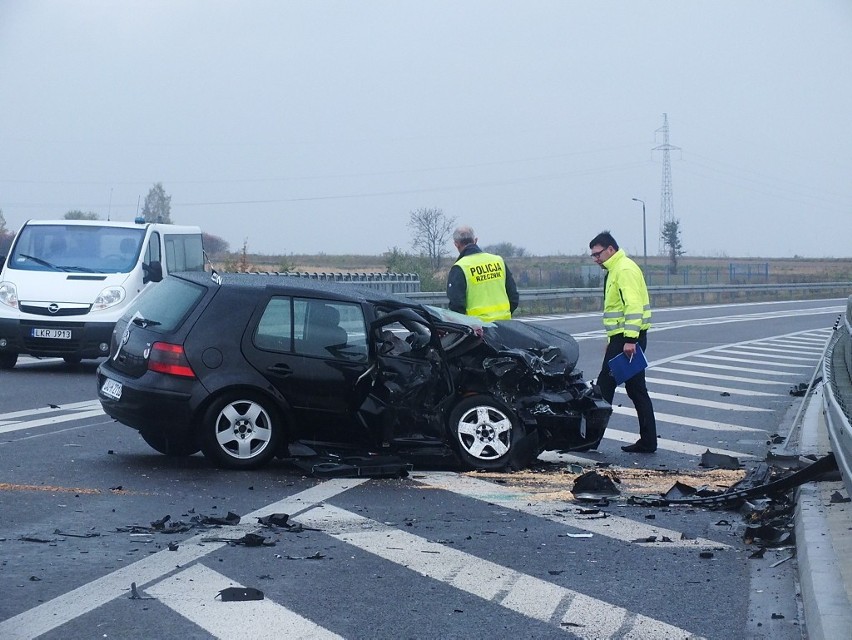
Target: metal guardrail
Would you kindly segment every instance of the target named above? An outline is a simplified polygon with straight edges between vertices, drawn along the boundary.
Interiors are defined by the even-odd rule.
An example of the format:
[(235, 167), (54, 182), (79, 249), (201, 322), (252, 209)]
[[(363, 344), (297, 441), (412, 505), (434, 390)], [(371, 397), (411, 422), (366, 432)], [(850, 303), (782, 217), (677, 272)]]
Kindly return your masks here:
[(823, 411), (830, 441), (848, 494), (852, 496), (852, 418), (852, 296), (849, 296), (845, 316), (839, 318), (827, 349), (823, 365), (824, 392), (823, 397)]
[[(720, 299), (726, 296), (731, 298), (740, 297), (751, 293), (760, 294), (779, 293), (824, 292), (841, 291), (845, 293), (852, 290), (852, 282), (832, 282), (828, 283), (753, 284), (727, 285), (657, 286), (648, 287), (653, 305), (667, 297), (671, 300), (684, 297), (697, 298), (699, 303), (706, 302), (709, 295)], [(602, 299), (602, 288), (527, 289), (519, 291), (521, 304), (558, 301), (566, 301), (572, 299)], [(441, 292), (406, 293), (409, 298), (419, 302), (436, 306), (446, 306), (447, 300), (445, 293)]]
[(276, 275), (286, 277), (293, 277), (327, 282), (355, 284), (361, 286), (393, 293), (407, 295), (421, 291), (421, 285), (419, 275), (415, 273), (372, 273), (350, 272), (248, 272), (260, 275)]

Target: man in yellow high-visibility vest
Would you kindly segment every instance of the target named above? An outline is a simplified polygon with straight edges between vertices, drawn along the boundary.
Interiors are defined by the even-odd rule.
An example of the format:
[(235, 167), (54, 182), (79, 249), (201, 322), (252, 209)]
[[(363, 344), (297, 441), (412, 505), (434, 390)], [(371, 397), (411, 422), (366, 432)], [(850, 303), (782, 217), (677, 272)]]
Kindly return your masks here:
[(477, 244), (477, 239), (472, 228), (468, 226), (461, 226), (454, 231), (453, 241), (460, 256), (448, 273), (447, 290), (450, 310), (469, 315), (479, 317), (486, 321), (505, 320), (510, 319), (519, 302), (519, 295), (515, 281), (504, 260), (499, 255), (483, 252)]
[[(622, 353), (631, 358), (636, 354), (637, 343), (644, 352), (647, 346), (647, 332), (651, 325), (651, 313), (649, 296), (643, 273), (640, 268), (620, 247), (609, 231), (603, 231), (590, 241), (591, 257), (605, 271), (603, 320), (608, 342), (597, 384), (604, 399), (612, 403), (617, 385), (608, 364), (611, 359)], [(654, 410), (646, 385), (644, 369), (625, 382), (625, 391), (635, 407), (639, 423), (639, 441), (621, 447), (624, 451), (632, 453), (653, 453), (657, 448), (657, 436)]]

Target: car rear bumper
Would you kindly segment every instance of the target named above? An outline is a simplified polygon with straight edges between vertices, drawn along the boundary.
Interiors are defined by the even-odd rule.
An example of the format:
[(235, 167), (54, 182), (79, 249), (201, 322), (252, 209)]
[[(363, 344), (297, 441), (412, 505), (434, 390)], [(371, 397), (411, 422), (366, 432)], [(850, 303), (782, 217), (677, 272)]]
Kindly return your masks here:
[[(192, 407), (191, 386), (198, 383), (194, 380), (169, 380), (170, 385), (185, 386), (187, 390), (157, 388), (145, 380), (150, 374), (146, 374), (137, 380), (99, 369), (97, 375), (98, 398), (106, 414), (120, 422), (135, 429), (170, 434), (187, 434), (195, 428)], [(117, 399), (103, 393), (104, 382), (108, 378), (121, 384), (121, 397)]]

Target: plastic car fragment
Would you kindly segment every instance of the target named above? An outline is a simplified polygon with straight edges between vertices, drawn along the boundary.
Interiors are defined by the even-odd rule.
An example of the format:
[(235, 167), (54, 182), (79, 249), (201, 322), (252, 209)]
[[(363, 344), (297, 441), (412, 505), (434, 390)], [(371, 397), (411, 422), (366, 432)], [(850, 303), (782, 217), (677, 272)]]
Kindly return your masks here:
[(738, 470), (743, 468), (738, 458), (731, 456), (712, 452), (708, 449), (702, 454), (699, 466), (706, 468), (712, 468)]
[(228, 587), (218, 592), (217, 596), (222, 602), (243, 601), (264, 600), (264, 594), (261, 590), (250, 587)]
[(293, 463), (302, 470), (316, 477), (353, 478), (358, 477), (393, 478), (404, 478), (413, 469), (413, 465), (395, 456), (380, 455), (376, 456), (365, 455), (340, 457), (332, 456), (319, 456), (308, 459), (294, 459)]
[(578, 477), (574, 482), (572, 493), (576, 499), (586, 501), (594, 501), (620, 494), (619, 490), (616, 486), (613, 478), (599, 473), (595, 471), (590, 471)]

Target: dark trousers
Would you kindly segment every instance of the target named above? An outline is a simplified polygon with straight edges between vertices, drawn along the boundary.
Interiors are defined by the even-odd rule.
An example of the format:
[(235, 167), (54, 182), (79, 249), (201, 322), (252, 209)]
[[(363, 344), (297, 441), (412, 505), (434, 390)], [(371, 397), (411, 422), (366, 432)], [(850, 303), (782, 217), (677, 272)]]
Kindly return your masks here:
[[(625, 382), (625, 389), (636, 410), (639, 424), (640, 440), (642, 444), (656, 448), (657, 444), (656, 422), (652, 403), (646, 385), (645, 372), (643, 371)], [(597, 384), (604, 399), (612, 404), (617, 384), (610, 371), (608, 361), (623, 352), (624, 340), (623, 336), (619, 334), (611, 337), (606, 350), (600, 374), (598, 375)], [(647, 337), (646, 331), (642, 331), (637, 342), (644, 352), (646, 351)]]

